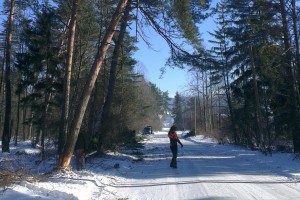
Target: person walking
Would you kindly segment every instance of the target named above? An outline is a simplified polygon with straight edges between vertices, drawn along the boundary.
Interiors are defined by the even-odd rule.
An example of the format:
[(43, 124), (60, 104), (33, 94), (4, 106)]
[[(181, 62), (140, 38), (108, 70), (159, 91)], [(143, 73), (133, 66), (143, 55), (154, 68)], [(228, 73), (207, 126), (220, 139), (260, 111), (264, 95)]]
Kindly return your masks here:
[(168, 133), (168, 136), (170, 140), (170, 148), (172, 152), (172, 159), (170, 165), (170, 167), (175, 168), (177, 168), (177, 156), (178, 150), (177, 143), (179, 143), (183, 148), (183, 145), (180, 140), (179, 140), (176, 132), (177, 128), (174, 124), (170, 129)]

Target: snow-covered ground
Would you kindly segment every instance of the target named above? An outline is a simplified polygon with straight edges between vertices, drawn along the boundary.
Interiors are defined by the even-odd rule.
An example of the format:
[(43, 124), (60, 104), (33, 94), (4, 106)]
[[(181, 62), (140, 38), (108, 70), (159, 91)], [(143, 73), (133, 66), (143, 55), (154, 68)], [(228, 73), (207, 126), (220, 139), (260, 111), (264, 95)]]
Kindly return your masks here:
[[(166, 132), (157, 132), (146, 139), (144, 149), (124, 149), (122, 153), (111, 153), (105, 156), (88, 160), (86, 170), (80, 172), (76, 171), (65, 173), (48, 173), (40, 177), (39, 181), (23, 181), (5, 188), (1, 188), (0, 199), (10, 199), (14, 200), (23, 199), (84, 199), (151, 199), (155, 200), (162, 199), (214, 199), (218, 200), (229, 199), (292, 199), (300, 199), (300, 159), (294, 159), (294, 154), (280, 153), (275, 153), (271, 156), (267, 156), (255, 151), (229, 145), (220, 145), (210, 139), (199, 136), (185, 139), (181, 138), (184, 148), (179, 148), (178, 161), (178, 169), (169, 168), (171, 156)], [(22, 166), (22, 169), (27, 169), (28, 174), (43, 174), (50, 171), (56, 164), (56, 160), (50, 157), (46, 161), (40, 162), (36, 153), (28, 143), (12, 149), (10, 154), (0, 154), (0, 170), (5, 166), (15, 167)], [(15, 155), (20, 149), (27, 154)], [(18, 159), (18, 164), (11, 161)]]

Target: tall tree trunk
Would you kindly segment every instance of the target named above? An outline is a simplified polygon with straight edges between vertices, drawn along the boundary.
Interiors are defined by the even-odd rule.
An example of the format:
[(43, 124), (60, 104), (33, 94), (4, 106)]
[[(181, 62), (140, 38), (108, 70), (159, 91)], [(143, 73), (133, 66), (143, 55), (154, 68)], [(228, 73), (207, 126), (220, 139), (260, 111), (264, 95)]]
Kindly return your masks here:
[[(223, 69), (223, 77), (225, 89), (226, 98), (229, 111), (230, 117), (230, 119), (231, 123), (230, 123), (232, 131), (233, 131), (233, 136), (235, 144), (238, 144), (238, 137), (237, 133), (236, 128), (235, 116), (234, 115), (232, 102), (231, 97), (230, 86), (229, 79), (229, 75), (227, 70)], [(227, 65), (227, 60), (225, 65), (226, 67)]]
[[(2, 88), (3, 82), (4, 73), (5, 59), (3, 59), (2, 62), (1, 68), (0, 83), (0, 94), (2, 92)], [(3, 58), (5, 58), (6, 57), (5, 52), (4, 50), (3, 52)]]
[(30, 113), (30, 120), (28, 129), (28, 133), (27, 138), (29, 139), (33, 139), (33, 131), (34, 133), (33, 128), (34, 130), (33, 123), (34, 114), (31, 107), (30, 111), (31, 115)]
[(65, 70), (65, 74), (63, 91), (64, 99), (62, 108), (61, 119), (61, 125), (60, 129), (58, 146), (58, 150), (59, 156), (62, 152), (63, 146), (65, 143), (67, 132), (68, 123), (69, 115), (70, 92), (71, 74), (73, 59), (74, 40), (75, 36), (76, 25), (77, 9), (79, 0), (73, 0), (71, 15), (71, 19), (69, 27), (68, 43), (67, 48), (67, 58)]
[(5, 51), (3, 51), (3, 56), (1, 68), (0, 83), (0, 131), (2, 131), (2, 128), (3, 126), (1, 122), (2, 122), (2, 109), (4, 98), (4, 93), (2, 89), (4, 74), (5, 68), (4, 70), (5, 63), (5, 59), (4, 59), (6, 55), (5, 56)]
[(39, 126), (38, 129), (36, 133), (36, 137), (33, 139), (35, 139), (34, 144), (35, 146), (39, 144), (40, 143), (40, 139), (42, 132), (42, 130)]
[[(101, 115), (102, 114), (101, 118), (100, 116), (101, 122), (100, 127), (95, 127), (97, 131), (101, 127), (109, 115), (113, 99), (114, 91), (116, 80), (117, 68), (119, 64), (119, 60), (121, 49), (122, 44), (124, 40), (125, 33), (127, 26), (129, 17), (131, 2), (131, 0), (128, 0), (128, 3), (125, 9), (123, 17), (122, 17), (119, 35), (117, 40), (115, 46), (112, 57), (111, 65), (110, 70), (109, 82), (108, 87), (108, 91), (106, 96), (106, 100), (103, 107), (103, 111), (99, 114)], [(100, 140), (104, 138), (103, 137), (99, 137)], [(101, 134), (101, 131), (99, 134), (103, 135), (103, 131)], [(101, 145), (103, 141), (99, 141)]]
[(21, 94), (19, 92), (18, 96), (17, 111), (17, 120), (16, 124), (15, 139), (15, 146), (17, 146), (19, 131), (20, 114), (20, 100), (21, 102), (20, 98)]
[(258, 132), (256, 137), (258, 141), (258, 144), (256, 145), (263, 145), (263, 148), (265, 148), (265, 145), (261, 143), (264, 143), (263, 139), (262, 120), (260, 108), (260, 101), (258, 89), (257, 82), (257, 75), (255, 66), (254, 61), (254, 55), (252, 46), (250, 46), (250, 52), (249, 50), (250, 56), (250, 63), (251, 71), (252, 75), (254, 92), (255, 104), (255, 120), (258, 128)]
[(202, 119), (201, 115), (203, 115), (201, 102), (200, 93), (199, 89), (197, 89), (197, 96), (196, 94), (197, 104), (194, 106), (196, 106), (197, 114), (198, 117), (199, 115), (197, 122), (198, 126), (201, 131), (201, 125), (203, 128), (203, 124), (204, 124), (201, 119)]
[[(24, 142), (26, 139), (26, 124), (25, 124), (27, 112), (27, 105), (26, 107), (23, 103), (22, 110), (22, 137)], [(25, 95), (26, 97), (26, 94)]]
[[(200, 72), (196, 71), (196, 77), (197, 87), (196, 85), (197, 89), (197, 94), (195, 98), (196, 99), (198, 99), (197, 104), (195, 104), (195, 110), (200, 114), (196, 114), (194, 115), (197, 116), (198, 115), (200, 120), (199, 121), (198, 126), (201, 130), (201, 125), (203, 128), (203, 124), (201, 119), (202, 119), (201, 115), (205, 116), (202, 114), (205, 112), (202, 112), (201, 104), (200, 95), (200, 88), (199, 83), (200, 79), (199, 77), (199, 73)], [(195, 119), (197, 123), (197, 121), (196, 117), (195, 116)]]
[(2, 115), (3, 117), (2, 110), (3, 110), (2, 107), (4, 105), (3, 100), (4, 102), (4, 92), (2, 90), (3, 80), (4, 74), (5, 58), (4, 60), (5, 56), (5, 51), (2, 52), (4, 52), (2, 64), (1, 69), (0, 85), (0, 133), (2, 130), (3, 124), (1, 123), (2, 121)]
[(106, 31), (105, 35), (102, 41), (99, 52), (95, 58), (94, 63), (92, 67), (87, 81), (80, 99), (79, 104), (75, 112), (74, 118), (70, 127), (70, 130), (67, 136), (67, 140), (62, 153), (59, 160), (58, 167), (61, 169), (68, 169), (70, 164), (71, 159), (82, 122), (87, 106), (90, 96), (95, 84), (95, 82), (108, 49), (111, 41), (123, 12), (128, 0), (120, 0), (110, 22), (110, 24)]
[(15, 0), (11, 0), (10, 7), (10, 13), (8, 22), (7, 33), (6, 49), (6, 53), (5, 80), (5, 99), (6, 97), (5, 103), (6, 107), (5, 108), (5, 115), (3, 132), (2, 139), (2, 152), (10, 152), (9, 143), (10, 143), (11, 133), (11, 92), (10, 71), (11, 54), (12, 38), (12, 30), (14, 15), (14, 10)]
[(203, 90), (204, 97), (204, 129), (206, 133), (207, 131), (207, 129), (209, 125), (209, 118), (208, 114), (209, 114), (208, 102), (209, 104), (208, 100), (209, 96), (208, 91), (208, 83), (207, 74), (205, 70), (204, 75), (205, 75), (204, 82), (204, 92)]
[(298, 25), (298, 19), (296, 11), (296, 0), (292, 0), (292, 11), (293, 29), (294, 37), (296, 50), (295, 52), (296, 56), (297, 76), (298, 88), (298, 92), (299, 94), (300, 86), (300, 51), (299, 42)]
[(201, 110), (203, 110), (202, 114), (203, 112), (202, 118), (203, 130), (206, 131), (206, 107), (205, 92), (205, 83), (204, 72), (202, 72), (202, 78), (203, 82), (202, 87), (202, 100), (203, 104), (202, 102), (203, 109)]
[[(226, 55), (225, 57), (225, 54), (228, 50), (226, 43), (224, 45), (224, 52), (222, 52), (224, 56), (224, 58), (222, 58), (222, 63), (224, 63), (222, 70), (223, 79), (224, 83), (226, 98), (230, 116), (230, 122), (231, 129), (233, 132), (233, 136), (235, 144), (237, 144), (238, 140), (237, 141), (238, 136), (237, 135), (235, 118), (233, 110), (233, 106), (232, 104), (230, 87), (229, 74), (227, 67), (228, 67), (228, 59)], [(227, 39), (226, 35), (224, 35), (224, 41), (228, 40)], [(223, 21), (224, 23), (224, 20)]]
[(285, 51), (285, 61), (284, 66), (287, 74), (287, 87), (286, 87), (289, 91), (288, 105), (289, 113), (289, 118), (291, 130), (293, 138), (294, 152), (299, 154), (300, 150), (300, 137), (299, 120), (297, 104), (297, 95), (295, 87), (294, 77), (292, 65), (292, 61), (291, 48), (289, 41), (288, 27), (286, 10), (285, 5), (285, 0), (280, 0), (281, 17), (283, 28), (283, 35)]
[(213, 107), (213, 96), (212, 85), (210, 88), (210, 116), (211, 114), (210, 119), (210, 129), (211, 131), (214, 130), (215, 126), (214, 116)]
[(221, 123), (221, 101), (220, 92), (220, 88), (218, 85), (218, 91), (217, 89), (218, 97), (218, 129), (220, 129), (222, 124)]
[(43, 161), (45, 158), (45, 143), (46, 133), (47, 123), (47, 119), (49, 104), (51, 97), (51, 93), (49, 93), (45, 91), (46, 95), (45, 93), (45, 99), (44, 97), (45, 103), (44, 108), (42, 116), (41, 133), (41, 155)]

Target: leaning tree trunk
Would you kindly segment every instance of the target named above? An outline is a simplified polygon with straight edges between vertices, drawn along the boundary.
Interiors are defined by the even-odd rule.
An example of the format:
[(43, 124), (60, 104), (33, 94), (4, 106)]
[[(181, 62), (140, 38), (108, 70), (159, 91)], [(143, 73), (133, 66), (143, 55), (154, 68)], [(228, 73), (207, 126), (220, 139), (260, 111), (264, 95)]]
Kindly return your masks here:
[(288, 27), (287, 16), (285, 6), (285, 0), (280, 0), (281, 20), (282, 20), (283, 30), (283, 35), (285, 52), (285, 60), (284, 65), (287, 75), (286, 73), (287, 79), (287, 87), (286, 87), (289, 91), (288, 105), (289, 113), (289, 118), (291, 130), (293, 138), (294, 152), (296, 153), (300, 153), (300, 132), (298, 111), (297, 104), (297, 94), (295, 86), (295, 82), (293, 70), (292, 66), (292, 62), (291, 47), (289, 41)]
[(68, 37), (67, 54), (67, 58), (65, 70), (64, 86), (63, 89), (64, 100), (62, 108), (61, 119), (61, 124), (59, 136), (58, 149), (58, 153), (61, 154), (62, 152), (63, 146), (65, 143), (65, 141), (67, 133), (68, 122), (69, 116), (69, 111), (70, 93), (71, 73), (73, 58), (74, 41), (75, 35), (76, 25), (77, 9), (79, 0), (73, 0), (71, 16), (70, 24), (68, 33), (69, 33)]
[(8, 22), (7, 33), (6, 50), (5, 79), (5, 107), (5, 115), (3, 131), (2, 138), (2, 152), (8, 152), (10, 151), (9, 144), (11, 136), (11, 92), (10, 71), (11, 54), (12, 34), (12, 30), (14, 14), (14, 10), (15, 0), (11, 0), (10, 9), (10, 13)]
[(109, 46), (116, 29), (128, 0), (119, 0), (118, 5), (113, 15), (108, 28), (107, 29), (99, 50), (99, 52), (95, 58), (94, 63), (92, 67), (87, 81), (80, 99), (79, 104), (75, 112), (75, 115), (70, 128), (64, 148), (59, 160), (58, 168), (63, 169), (68, 169), (70, 165), (71, 158), (74, 150), (75, 145), (80, 129), (82, 122), (87, 106), (91, 93), (94, 87), (95, 83), (97, 77), (104, 59)]
[[(125, 9), (124, 15), (123, 15), (121, 24), (120, 28), (120, 32), (117, 40), (115, 46), (112, 57), (110, 72), (108, 88), (108, 91), (106, 96), (106, 100), (103, 107), (103, 111), (98, 114), (103, 115), (99, 118), (101, 119), (100, 123), (100, 127), (95, 127), (96, 130), (100, 130), (99, 129), (103, 124), (107, 118), (109, 114), (113, 99), (115, 85), (116, 81), (117, 67), (119, 63), (119, 59), (121, 48), (124, 38), (127, 25), (130, 11), (131, 0), (128, 0), (128, 3)], [(99, 137), (100, 140), (104, 138), (103, 137)], [(103, 141), (99, 141), (101, 145)], [(103, 131), (102, 133), (99, 134), (103, 134)]]

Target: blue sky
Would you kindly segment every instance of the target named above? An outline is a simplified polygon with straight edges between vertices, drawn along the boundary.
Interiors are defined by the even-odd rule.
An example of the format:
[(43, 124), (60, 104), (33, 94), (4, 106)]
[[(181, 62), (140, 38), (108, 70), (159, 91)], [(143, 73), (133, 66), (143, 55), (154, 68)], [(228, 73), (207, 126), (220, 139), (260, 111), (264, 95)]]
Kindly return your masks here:
[[(161, 73), (160, 69), (165, 66), (166, 62), (169, 57), (169, 48), (166, 42), (157, 34), (152, 30), (144, 30), (152, 46), (149, 48), (142, 39), (138, 37), (138, 41), (137, 47), (140, 49), (134, 54), (134, 58), (141, 63), (144, 67), (144, 74), (147, 80), (155, 84), (160, 90), (164, 91), (168, 91), (170, 97), (174, 97), (176, 92), (185, 93), (188, 89), (189, 75), (186, 70), (180, 69), (174, 66), (174, 68), (166, 67), (166, 71), (161, 78)], [(207, 41), (209, 37), (208, 31), (212, 32), (215, 26), (212, 19), (207, 19), (204, 23), (199, 26), (200, 32), (204, 41), (203, 44), (206, 47), (210, 45)]]
[[(169, 56), (169, 48), (166, 42), (159, 36), (156, 33), (152, 32), (148, 34), (149, 40), (152, 46), (148, 47), (146, 43), (142, 39), (138, 37), (138, 41), (137, 47), (140, 49), (134, 54), (134, 58), (143, 66), (141, 70), (144, 74), (146, 79), (154, 84), (163, 91), (168, 91), (170, 96), (174, 96), (176, 91), (180, 92), (184, 90), (185, 88), (187, 78), (187, 74), (185, 70), (179, 69), (175, 67), (171, 68), (167, 66), (164, 74), (162, 75), (160, 69), (165, 66), (167, 60)], [(140, 68), (139, 64), (137, 68)]]

